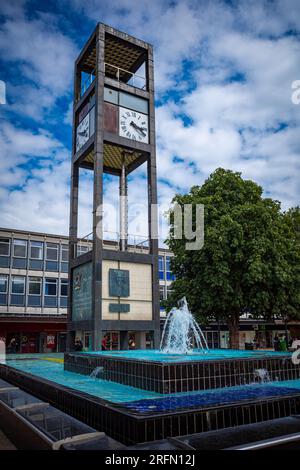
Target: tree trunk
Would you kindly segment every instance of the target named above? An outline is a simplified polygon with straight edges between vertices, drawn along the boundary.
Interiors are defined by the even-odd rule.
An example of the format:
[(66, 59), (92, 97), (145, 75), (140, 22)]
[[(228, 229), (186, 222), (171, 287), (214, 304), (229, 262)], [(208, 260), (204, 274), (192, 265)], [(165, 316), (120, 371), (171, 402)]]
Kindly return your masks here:
[(229, 343), (230, 349), (239, 349), (239, 314), (237, 314), (230, 317), (227, 322), (229, 331)]

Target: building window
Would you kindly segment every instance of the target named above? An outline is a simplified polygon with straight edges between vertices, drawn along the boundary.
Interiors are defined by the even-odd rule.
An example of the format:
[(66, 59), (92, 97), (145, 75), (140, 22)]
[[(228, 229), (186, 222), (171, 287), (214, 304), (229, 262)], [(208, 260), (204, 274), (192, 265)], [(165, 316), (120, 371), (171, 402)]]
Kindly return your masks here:
[(30, 241), (30, 258), (33, 259), (38, 260), (42, 260), (43, 258), (43, 242), (34, 241)]
[(0, 267), (6, 267), (6, 268), (10, 267), (10, 239), (8, 238), (0, 238)]
[(0, 241), (0, 256), (9, 256), (10, 254), (10, 239), (6, 238), (1, 238)]
[(29, 277), (28, 286), (28, 306), (31, 306), (36, 307), (41, 306), (42, 283), (42, 278), (40, 277)]
[(60, 291), (60, 295), (63, 296), (68, 296), (68, 279), (61, 279)]
[(11, 305), (22, 306), (24, 305), (25, 299), (25, 277), (21, 276), (12, 276), (11, 279)]
[(64, 272), (68, 272), (68, 266), (69, 250), (69, 246), (66, 244), (62, 244), (61, 247), (61, 271)]
[(164, 280), (164, 256), (159, 256), (159, 278), (160, 280)]
[(29, 268), (31, 269), (35, 269), (42, 270), (43, 268), (43, 246), (44, 246), (43, 242), (35, 241), (30, 241), (29, 254)]
[(29, 280), (28, 294), (31, 295), (36, 295), (40, 296), (41, 295), (42, 279), (43, 278), (35, 277), (30, 277)]
[(61, 279), (60, 282), (60, 307), (65, 308), (67, 307), (68, 303), (68, 279)]
[(170, 256), (166, 256), (166, 279), (169, 280), (175, 280), (175, 275), (172, 273), (171, 268), (171, 258)]
[(25, 277), (19, 276), (12, 276), (12, 282), (11, 293), (14, 294), (20, 295), (24, 295), (25, 291)]
[(56, 296), (57, 294), (57, 279), (51, 278), (46, 278), (45, 281), (45, 295), (48, 296)]
[(90, 246), (86, 245), (78, 244), (77, 247), (77, 257), (81, 255), (86, 253), (91, 250)]
[(8, 276), (6, 275), (0, 275), (0, 305), (7, 305), (7, 301), (8, 283)]
[(171, 286), (167, 286), (166, 291), (166, 298), (168, 298), (171, 294), (173, 291), (171, 288)]
[(27, 245), (27, 241), (25, 240), (13, 239), (13, 254), (12, 267), (14, 268), (21, 269), (25, 269), (26, 267)]
[(27, 248), (27, 242), (26, 240), (22, 240), (14, 239), (13, 242), (13, 257), (22, 258), (26, 258)]
[(58, 271), (58, 253), (59, 245), (57, 244), (51, 243), (47, 243), (46, 246), (46, 270), (53, 271)]
[(165, 299), (165, 288), (164, 286), (160, 286), (159, 288), (160, 294), (160, 301), (166, 300)]
[(57, 279), (51, 278), (46, 278), (45, 281), (45, 291), (44, 302), (45, 306), (52, 307), (56, 307), (57, 305)]

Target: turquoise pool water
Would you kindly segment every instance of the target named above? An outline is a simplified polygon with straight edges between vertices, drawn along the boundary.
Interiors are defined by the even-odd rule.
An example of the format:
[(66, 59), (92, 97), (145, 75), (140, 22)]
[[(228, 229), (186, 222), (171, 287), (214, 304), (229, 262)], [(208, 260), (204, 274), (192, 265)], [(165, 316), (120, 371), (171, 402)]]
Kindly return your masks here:
[(82, 354), (89, 354), (106, 356), (147, 361), (172, 362), (177, 362), (200, 361), (229, 359), (246, 358), (260, 358), (268, 356), (281, 356), (291, 354), (287, 352), (262, 351), (262, 350), (257, 351), (218, 349), (212, 349), (205, 353), (200, 350), (194, 349), (192, 353), (187, 355), (173, 354), (165, 354), (158, 350), (142, 350), (108, 351), (97, 351), (85, 352)]
[(292, 393), (300, 393), (300, 380), (295, 380), (280, 382), (270, 382), (266, 384), (256, 384), (201, 391), (176, 393), (165, 395), (124, 385), (118, 383), (97, 379), (67, 371), (64, 371), (62, 363), (57, 363), (30, 356), (26, 357), (23, 354), (21, 357), (7, 360), (7, 365), (15, 369), (26, 372), (64, 386), (71, 388), (108, 401), (114, 404), (119, 404), (140, 412), (162, 411), (168, 409), (175, 409), (179, 407), (183, 407), (204, 406), (210, 404), (222, 404), (231, 401), (236, 401), (282, 395), (283, 396)]

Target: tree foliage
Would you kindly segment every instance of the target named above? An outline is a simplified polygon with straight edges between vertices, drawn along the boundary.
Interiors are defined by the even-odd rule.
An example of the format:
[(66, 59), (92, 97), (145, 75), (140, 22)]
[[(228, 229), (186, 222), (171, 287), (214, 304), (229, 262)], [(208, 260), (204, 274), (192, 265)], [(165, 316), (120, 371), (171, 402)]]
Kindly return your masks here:
[(283, 213), (279, 202), (262, 196), (263, 188), (252, 181), (243, 179), (241, 174), (219, 168), (208, 178), (202, 186), (193, 186), (188, 194), (174, 196), (173, 202), (182, 206), (186, 204), (204, 204), (204, 245), (201, 250), (189, 251), (185, 249), (186, 239), (174, 239), (174, 213), (170, 213), (171, 227), (166, 243), (175, 255), (172, 268), (176, 278), (172, 286), (173, 293), (166, 302), (167, 309), (171, 308), (180, 297), (186, 296), (191, 309), (201, 322), (216, 319), (225, 320), (229, 327), (231, 347), (238, 348), (238, 335), (239, 317), (247, 312), (254, 317), (269, 319), (276, 317), (298, 317), (300, 310), (300, 215), (299, 208)]

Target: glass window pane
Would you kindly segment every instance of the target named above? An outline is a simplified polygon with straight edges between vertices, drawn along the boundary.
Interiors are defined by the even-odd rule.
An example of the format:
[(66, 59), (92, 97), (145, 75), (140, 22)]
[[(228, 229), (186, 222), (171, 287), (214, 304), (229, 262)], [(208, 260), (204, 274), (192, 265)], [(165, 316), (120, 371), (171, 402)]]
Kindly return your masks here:
[(61, 296), (67, 296), (68, 294), (68, 280), (63, 280), (65, 279), (61, 280), (60, 293)]
[(30, 258), (33, 259), (42, 260), (43, 256), (43, 243), (41, 242), (37, 242), (31, 241), (30, 244)]
[(32, 277), (30, 278), (29, 279), (29, 289), (28, 293), (31, 295), (41, 295), (41, 284), (42, 278)]
[(45, 284), (45, 295), (54, 296), (58, 295), (57, 294), (57, 279), (47, 278), (46, 277)]
[(46, 252), (46, 259), (48, 260), (52, 260), (57, 261), (58, 259), (58, 245), (50, 243), (47, 243)]
[(25, 290), (25, 278), (23, 277), (12, 276), (12, 294), (24, 294)]
[(1, 238), (0, 241), (0, 256), (9, 256), (10, 252), (10, 239)]
[(148, 114), (148, 101), (144, 99), (127, 93), (121, 92), (119, 94), (119, 105), (145, 114)]
[(89, 128), (89, 136), (91, 137), (95, 132), (95, 106), (93, 106), (93, 107), (89, 113), (89, 119), (90, 123)]
[(118, 91), (111, 89), (107, 87), (104, 87), (104, 101), (105, 101), (118, 105)]
[(4, 294), (7, 293), (7, 286), (8, 276), (4, 275), (1, 275), (0, 278), (0, 293)]
[(79, 256), (83, 254), (88, 252), (90, 249), (90, 247), (86, 245), (77, 245), (77, 256)]
[(61, 261), (68, 261), (68, 257), (69, 249), (68, 245), (62, 245), (61, 248)]
[(165, 295), (165, 291), (164, 286), (160, 286), (160, 301), (164, 300), (165, 297), (164, 293)]
[(27, 245), (27, 241), (23, 240), (19, 240), (15, 239), (14, 241), (13, 239), (13, 256), (16, 257), (26, 258)]
[(159, 256), (159, 271), (164, 271), (164, 258), (163, 256)]

